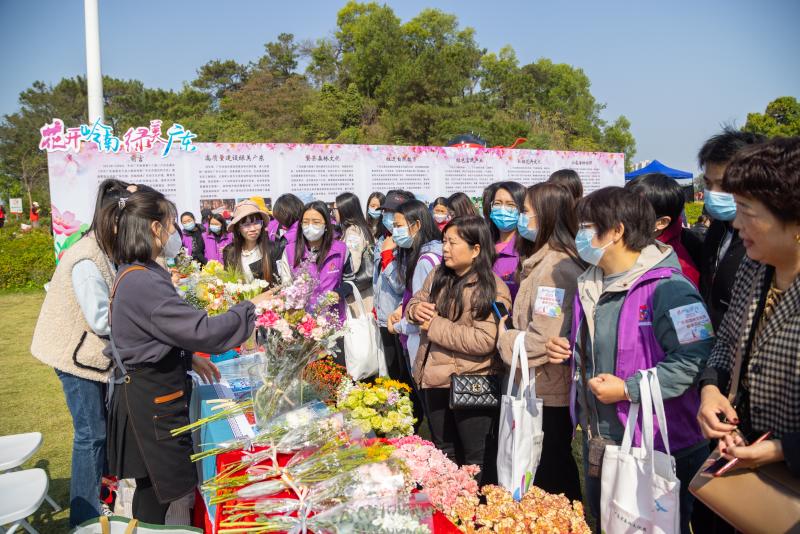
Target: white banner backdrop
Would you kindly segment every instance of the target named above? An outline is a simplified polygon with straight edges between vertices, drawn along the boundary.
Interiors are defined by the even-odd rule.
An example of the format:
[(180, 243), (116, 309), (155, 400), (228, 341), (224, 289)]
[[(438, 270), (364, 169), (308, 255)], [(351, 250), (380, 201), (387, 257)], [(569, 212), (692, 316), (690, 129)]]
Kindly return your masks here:
[(478, 199), (484, 187), (495, 181), (512, 180), (528, 185), (544, 181), (554, 171), (567, 168), (576, 170), (582, 179), (586, 194), (607, 185), (624, 185), (624, 155), (620, 153), (578, 152), (496, 148), (461, 148), (373, 145), (320, 145), (257, 143), (195, 143), (196, 152), (173, 151), (165, 159), (158, 148), (142, 154), (102, 153), (91, 143), (84, 143), (79, 153), (49, 152), (48, 163), (56, 251), (59, 256), (91, 222), (98, 183), (107, 178), (148, 185), (162, 192), (177, 204), (179, 212), (192, 211), (197, 217), (202, 208), (232, 207), (239, 200), (253, 196), (263, 196), (268, 205), (281, 194), (292, 193), (330, 202), (341, 192), (355, 192), (364, 203), (371, 192), (405, 188), (427, 202), (460, 191)]

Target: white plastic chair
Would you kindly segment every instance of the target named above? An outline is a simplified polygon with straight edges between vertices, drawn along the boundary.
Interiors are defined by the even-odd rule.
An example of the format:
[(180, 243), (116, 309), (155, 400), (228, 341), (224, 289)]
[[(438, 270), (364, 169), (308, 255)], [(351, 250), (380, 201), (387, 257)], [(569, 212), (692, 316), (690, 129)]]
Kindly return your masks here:
[[(21, 434), (0, 436), (0, 473), (8, 471), (14, 471), (19, 470), (22, 465), (36, 453), (41, 446), (43, 441), (41, 432), (30, 432)], [(45, 494), (45, 498), (57, 513), (61, 508), (49, 495)]]
[[(11, 534), (21, 526), (31, 534), (38, 534), (36, 530), (27, 522), (26, 518), (37, 511), (46, 496), (49, 484), (46, 472), (38, 468), (10, 472), (0, 475), (0, 526), (0, 531)], [(3, 530), (6, 525), (9, 530)]]

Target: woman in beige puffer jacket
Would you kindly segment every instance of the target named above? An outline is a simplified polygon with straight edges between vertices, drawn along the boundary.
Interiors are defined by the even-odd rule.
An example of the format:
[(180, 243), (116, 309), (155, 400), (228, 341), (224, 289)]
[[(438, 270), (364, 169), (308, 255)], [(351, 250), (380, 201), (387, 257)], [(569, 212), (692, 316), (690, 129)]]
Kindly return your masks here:
[(492, 312), (492, 305), (496, 300), (510, 309), (511, 299), (509, 289), (492, 271), (495, 253), (488, 225), (480, 217), (468, 216), (454, 219), (445, 227), (443, 242), (443, 262), (428, 276), (422, 289), (413, 296), (406, 309), (407, 320), (420, 325), (422, 333), (415, 363), (414, 377), (421, 389), (432, 438), (437, 447), (460, 465), (473, 464), (481, 467), (480, 484), (496, 483), (496, 464), (498, 409), (470, 409), (452, 410), (449, 405), (450, 375), (475, 374), (482, 375), (497, 374), (502, 365), (497, 356), (498, 323)]

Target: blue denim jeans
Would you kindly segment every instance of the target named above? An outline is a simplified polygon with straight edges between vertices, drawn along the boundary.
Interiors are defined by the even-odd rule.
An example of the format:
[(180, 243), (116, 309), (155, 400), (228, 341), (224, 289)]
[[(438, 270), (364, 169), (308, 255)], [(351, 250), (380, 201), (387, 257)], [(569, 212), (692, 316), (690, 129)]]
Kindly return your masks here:
[(85, 521), (100, 516), (100, 499), (101, 479), (106, 462), (106, 431), (105, 384), (85, 379), (57, 370), (55, 372), (61, 381), (67, 404), (72, 417), (74, 433), (72, 456), (70, 491), (70, 526), (74, 527)]
[[(690, 520), (692, 513), (694, 501), (694, 497), (688, 490), (688, 485), (709, 454), (707, 445), (676, 459), (676, 475), (680, 482), (680, 521), (682, 534), (690, 534)], [(600, 515), (601, 479), (588, 476), (588, 441), (583, 439), (583, 457), (586, 500), (589, 506), (589, 510), (596, 519), (596, 524), (600, 527)]]

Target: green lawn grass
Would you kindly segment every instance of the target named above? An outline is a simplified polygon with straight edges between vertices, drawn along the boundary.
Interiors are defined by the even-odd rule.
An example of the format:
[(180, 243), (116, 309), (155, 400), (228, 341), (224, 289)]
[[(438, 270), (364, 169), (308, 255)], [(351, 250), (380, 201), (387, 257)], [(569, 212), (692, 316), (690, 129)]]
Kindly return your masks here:
[[(36, 360), (29, 352), (32, 335), (44, 296), (43, 291), (0, 294), (0, 345), (3, 357), (0, 392), (0, 435), (37, 431), (43, 433), (43, 444), (39, 451), (22, 467), (26, 468), (39, 467), (47, 471), (50, 479), (50, 494), (64, 510), (56, 514), (45, 501), (32, 518), (31, 523), (42, 534), (68, 532), (70, 464), (73, 432), (70, 414), (67, 409), (60, 382), (52, 368)], [(58, 339), (59, 332), (53, 332), (53, 340)]]

